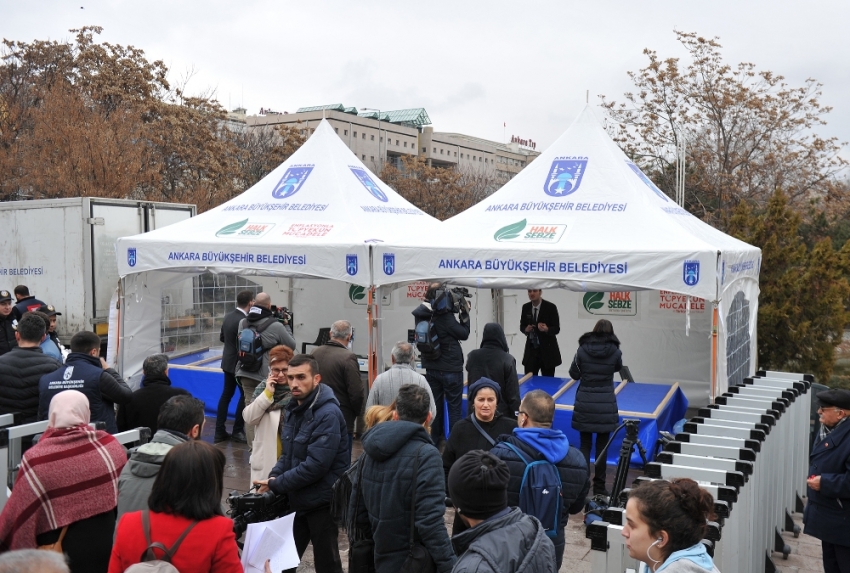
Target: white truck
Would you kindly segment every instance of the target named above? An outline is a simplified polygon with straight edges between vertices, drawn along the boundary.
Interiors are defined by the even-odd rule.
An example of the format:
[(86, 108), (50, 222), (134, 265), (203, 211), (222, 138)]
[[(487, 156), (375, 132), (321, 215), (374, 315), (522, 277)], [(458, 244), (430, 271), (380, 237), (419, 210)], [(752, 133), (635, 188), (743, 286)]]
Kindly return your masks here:
[(57, 332), (66, 345), (73, 334), (82, 330), (94, 331), (106, 341), (111, 298), (119, 282), (114, 244), (117, 238), (151, 231), (196, 215), (196, 205), (82, 197), (72, 198), (0, 202), (0, 289), (11, 291), (16, 285), (26, 285), (36, 298), (54, 306), (62, 314), (57, 323)]

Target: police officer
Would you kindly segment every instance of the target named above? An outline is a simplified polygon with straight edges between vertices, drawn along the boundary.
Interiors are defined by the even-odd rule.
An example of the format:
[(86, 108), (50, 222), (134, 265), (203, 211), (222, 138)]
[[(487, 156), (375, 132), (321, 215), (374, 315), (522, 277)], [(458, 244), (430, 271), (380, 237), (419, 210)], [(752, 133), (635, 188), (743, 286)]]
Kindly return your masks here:
[(810, 457), (808, 485), (808, 500), (804, 515), (805, 533), (822, 540), (824, 573), (850, 573), (850, 530), (847, 526), (850, 521), (850, 422), (846, 421), (850, 413), (850, 390), (834, 389), (817, 394), (820, 405), (818, 411), (821, 427), (815, 438)]
[(10, 292), (6, 290), (0, 290), (0, 356), (8, 352), (17, 345), (14, 326), (15, 320), (13, 313), (12, 297)]

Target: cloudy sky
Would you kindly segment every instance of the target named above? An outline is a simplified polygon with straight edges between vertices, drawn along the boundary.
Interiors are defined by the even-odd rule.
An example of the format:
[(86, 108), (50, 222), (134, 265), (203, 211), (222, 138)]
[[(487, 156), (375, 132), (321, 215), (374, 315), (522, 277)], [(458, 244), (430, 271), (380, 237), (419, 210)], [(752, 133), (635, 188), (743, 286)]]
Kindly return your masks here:
[(496, 140), (513, 135), (538, 141), (538, 151), (554, 141), (584, 107), (587, 89), (594, 105), (600, 93), (618, 100), (631, 86), (626, 72), (646, 65), (643, 48), (652, 48), (662, 57), (685, 56), (675, 39), (673, 29), (720, 37), (726, 63), (748, 62), (783, 75), (795, 87), (811, 76), (824, 84), (822, 103), (834, 108), (820, 134), (850, 141), (850, 3), (846, 0), (812, 1), (803, 4), (786, 0), (715, 0), (711, 3), (682, 0), (539, 1), (463, 0), (416, 2), (380, 0), (241, 1), (159, 0), (34, 0), (0, 0), (0, 38), (20, 40), (72, 38), (67, 30), (89, 24), (103, 26), (103, 41), (135, 46), (170, 66), (172, 80), (194, 69), (189, 91), (200, 92), (212, 88), (225, 108), (243, 105), (254, 115), (262, 107), (291, 112), (302, 106), (335, 103), (386, 110), (425, 107), (437, 131), (454, 131)]

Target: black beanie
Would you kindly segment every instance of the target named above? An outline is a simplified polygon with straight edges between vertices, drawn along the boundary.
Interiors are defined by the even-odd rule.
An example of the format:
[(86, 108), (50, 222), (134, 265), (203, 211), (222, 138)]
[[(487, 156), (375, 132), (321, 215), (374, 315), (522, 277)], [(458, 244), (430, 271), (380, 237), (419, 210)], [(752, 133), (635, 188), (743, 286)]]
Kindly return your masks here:
[(456, 509), (465, 516), (475, 519), (485, 519), (494, 515), (507, 507), (507, 488), (510, 475), (508, 467), (502, 460), (490, 453), (482, 450), (472, 450), (455, 461), (450, 470), (448, 478), (449, 494)]

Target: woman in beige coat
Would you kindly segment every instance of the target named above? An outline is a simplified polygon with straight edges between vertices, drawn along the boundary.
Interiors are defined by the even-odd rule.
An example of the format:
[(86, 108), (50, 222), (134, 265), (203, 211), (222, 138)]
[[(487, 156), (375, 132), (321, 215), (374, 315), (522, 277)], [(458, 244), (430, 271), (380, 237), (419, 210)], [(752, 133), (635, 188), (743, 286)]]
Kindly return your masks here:
[(283, 422), (283, 410), (290, 400), (291, 395), (286, 376), (289, 362), (293, 356), (292, 350), (284, 345), (278, 345), (269, 350), (269, 362), (270, 370), (268, 378), (255, 389), (253, 402), (244, 408), (242, 415), (246, 425), (256, 426), (250, 459), (251, 471), (251, 485), (256, 481), (266, 479), (280, 456), (280, 432)]

